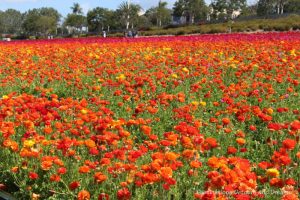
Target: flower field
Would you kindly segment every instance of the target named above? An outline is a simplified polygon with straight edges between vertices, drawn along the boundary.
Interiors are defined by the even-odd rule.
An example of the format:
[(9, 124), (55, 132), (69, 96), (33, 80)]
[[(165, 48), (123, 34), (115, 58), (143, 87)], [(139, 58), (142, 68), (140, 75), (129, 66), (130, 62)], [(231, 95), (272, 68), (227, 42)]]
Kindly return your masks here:
[(192, 199), (237, 199), (241, 200), (256, 199), (273, 199), (295, 200), (300, 198), (300, 93), (300, 32), (287, 32), (285, 33), (213, 35), (128, 39), (75, 39), (0, 43), (0, 190), (10, 193), (17, 199), (76, 199), (83, 200), (94, 199), (105, 200), (112, 199), (125, 200), (130, 199), (169, 200)]

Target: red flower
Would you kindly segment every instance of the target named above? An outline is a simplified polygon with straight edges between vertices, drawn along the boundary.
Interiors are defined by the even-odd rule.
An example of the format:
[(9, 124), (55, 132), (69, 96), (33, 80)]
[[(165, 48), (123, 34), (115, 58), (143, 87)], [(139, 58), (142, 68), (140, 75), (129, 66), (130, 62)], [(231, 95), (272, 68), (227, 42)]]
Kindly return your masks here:
[(238, 150), (234, 147), (230, 146), (227, 148), (227, 154), (235, 154), (237, 151)]
[(61, 174), (65, 174), (67, 170), (66, 169), (65, 167), (62, 167), (58, 169), (57, 172), (57, 173)]
[(258, 166), (263, 169), (266, 169), (271, 167), (273, 165), (271, 163), (264, 161), (263, 161), (259, 163)]
[(206, 192), (202, 195), (201, 200), (214, 200), (216, 196), (214, 192), (212, 191), (208, 191)]
[(109, 200), (109, 195), (104, 193), (100, 193), (102, 194), (99, 194), (98, 199), (99, 200)]
[(291, 129), (295, 131), (300, 129), (300, 121), (295, 121), (291, 123)]
[(245, 194), (239, 194), (235, 196), (235, 200), (251, 200), (251, 197), (249, 195)]
[(212, 148), (216, 148), (218, 145), (217, 140), (215, 138), (209, 137), (205, 139), (205, 142)]
[(59, 175), (55, 174), (54, 174), (50, 176), (50, 181), (55, 182), (59, 182), (61, 180)]
[(296, 141), (292, 139), (285, 139), (282, 144), (283, 144), (283, 147), (288, 150), (290, 150), (294, 149), (296, 145)]
[(38, 178), (38, 174), (34, 172), (29, 172), (29, 178), (33, 180), (39, 179)]
[(282, 129), (282, 126), (280, 124), (276, 123), (269, 123), (268, 126), (269, 131), (270, 130), (277, 131)]
[(170, 189), (170, 185), (166, 183), (164, 184), (163, 185), (163, 189), (165, 190), (169, 190)]
[(256, 126), (252, 125), (250, 125), (249, 128), (251, 131), (256, 131), (257, 130)]
[(223, 125), (228, 125), (230, 123), (230, 119), (228, 118), (223, 118), (222, 121)]
[(296, 185), (296, 181), (292, 178), (289, 178), (285, 180), (285, 184), (288, 185)]
[(117, 196), (118, 200), (129, 200), (131, 196), (131, 194), (128, 189), (129, 188), (123, 188), (119, 190), (118, 189)]
[(72, 190), (74, 190), (80, 186), (80, 183), (77, 181), (75, 181), (69, 184), (69, 188)]

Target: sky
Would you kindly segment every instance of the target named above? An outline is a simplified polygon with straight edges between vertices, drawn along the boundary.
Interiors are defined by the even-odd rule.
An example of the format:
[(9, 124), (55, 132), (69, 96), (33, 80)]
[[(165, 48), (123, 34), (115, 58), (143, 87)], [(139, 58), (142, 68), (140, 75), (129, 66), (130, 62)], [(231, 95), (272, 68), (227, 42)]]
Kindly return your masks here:
[[(0, 0), (0, 10), (4, 11), (5, 10), (9, 8), (11, 8), (24, 12), (30, 9), (44, 7), (52, 7), (58, 10), (60, 14), (61, 14), (65, 17), (67, 14), (71, 12), (71, 11), (70, 7), (75, 3), (79, 3), (83, 9), (83, 12), (86, 14), (88, 10), (92, 9), (96, 7), (102, 7), (112, 9), (114, 10), (118, 8), (118, 7), (122, 2), (127, 0), (74, 0), (76, 1), (70, 0)], [(137, 3), (142, 6), (143, 10), (146, 10), (151, 7), (157, 5), (159, 0), (131, 0), (132, 3)], [(174, 2), (177, 0), (163, 0), (167, 2), (168, 2), (168, 7), (172, 9)]]

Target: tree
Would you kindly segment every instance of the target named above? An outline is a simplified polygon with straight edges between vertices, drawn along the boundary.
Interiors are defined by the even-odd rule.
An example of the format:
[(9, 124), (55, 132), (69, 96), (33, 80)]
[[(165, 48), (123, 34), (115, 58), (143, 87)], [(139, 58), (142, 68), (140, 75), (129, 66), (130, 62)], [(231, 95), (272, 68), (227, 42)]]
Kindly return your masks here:
[(185, 1), (183, 0), (178, 0), (174, 3), (173, 12), (173, 16), (178, 17), (182, 17), (184, 13), (185, 7)]
[(156, 16), (157, 20), (157, 24), (160, 28), (162, 25), (162, 23), (166, 23), (170, 21), (171, 17), (171, 15), (170, 10), (166, 8), (167, 4), (167, 2), (165, 2), (159, 1), (158, 7), (156, 9)]
[(72, 7), (71, 6), (72, 13), (78, 15), (82, 15), (83, 13), (82, 9), (79, 3), (74, 3)]
[(155, 26), (157, 23), (156, 12), (156, 10), (157, 12), (156, 7), (152, 7), (147, 10), (146, 11), (144, 15), (149, 23), (153, 26)]
[(123, 25), (128, 29), (131, 23), (131, 25), (132, 29), (137, 22), (138, 22), (139, 14), (142, 9), (140, 5), (136, 4), (128, 4), (128, 2), (122, 2), (119, 6), (117, 10), (116, 11), (118, 16), (120, 20), (122, 25)]
[(260, 16), (268, 15), (273, 14), (282, 14), (288, 12), (298, 12), (300, 7), (300, 0), (259, 0), (258, 3), (257, 10), (257, 14)]
[(22, 28), (23, 16), (19, 11), (12, 9), (8, 9), (4, 12), (1, 12), (0, 15), (0, 26), (1, 24), (0, 31), (2, 33), (7, 33), (11, 34), (16, 33), (20, 33)]
[(298, 12), (300, 11), (300, 0), (289, 0), (285, 6), (285, 8), (283, 12), (287, 13)]
[(284, 9), (285, 5), (290, 1), (286, 0), (277, 0), (275, 4), (276, 12), (278, 14), (283, 14), (284, 13)]
[(74, 3), (72, 7), (71, 6), (72, 13), (68, 14), (64, 22), (64, 26), (68, 26), (72, 28), (74, 30), (75, 28), (75, 31), (80, 31), (81, 34), (82, 32), (82, 28), (87, 25), (86, 17), (83, 14), (82, 9), (78, 3)]
[[(24, 15), (23, 27), (25, 31), (29, 34), (47, 34), (51, 32), (52, 33), (56, 32), (56, 29), (61, 16), (58, 12), (58, 11), (53, 8), (43, 7), (43, 8), (28, 10)], [(45, 23), (44, 25), (41, 23)]]
[(179, 0), (175, 2), (173, 9), (173, 15), (177, 17), (182, 17), (182, 16), (186, 17), (186, 22), (189, 23), (193, 24), (195, 21), (195, 19), (200, 20), (200, 19), (204, 19), (206, 16), (207, 11), (207, 7), (204, 1), (205, 0)]
[(257, 14), (258, 16), (262, 16), (269, 15), (275, 13), (274, 6), (274, 0), (260, 0), (258, 1), (257, 10)]
[(53, 32), (53, 27), (56, 27), (56, 23), (55, 18), (48, 16), (43, 16), (39, 17), (36, 21), (36, 26), (38, 31), (45, 34), (46, 35), (50, 33), (52, 30)]
[(116, 26), (116, 22), (114, 16), (115, 15), (114, 11), (109, 10), (109, 9), (98, 7), (96, 7), (87, 13), (87, 20), (88, 26), (90, 31), (95, 31), (99, 32), (103, 30), (105, 27), (109, 31), (111, 27), (115, 28)]
[(235, 11), (241, 12), (245, 7), (246, 5), (246, 0), (215, 0), (212, 4), (214, 15), (216, 17), (219, 19), (232, 20), (235, 16), (233, 15)]
[(69, 26), (75, 28), (77, 32), (78, 31), (82, 32), (82, 28), (86, 25), (86, 17), (82, 15), (75, 14), (71, 13), (73, 14), (68, 14), (66, 19), (65, 20), (64, 24), (65, 26)]
[(152, 25), (163, 26), (161, 25), (168, 24), (171, 20), (171, 13), (172, 11), (170, 9), (166, 8), (167, 4), (167, 2), (165, 2), (159, 1), (159, 3), (157, 7), (153, 7), (147, 10), (144, 15)]
[(241, 12), (241, 16), (253, 16), (257, 15), (257, 4), (252, 4), (254, 5), (249, 5), (244, 8)]
[(206, 18), (207, 8), (207, 7), (204, 1), (202, 0), (189, 0), (187, 3), (187, 7), (186, 11), (191, 23), (193, 24), (195, 20), (195, 18), (202, 19)]

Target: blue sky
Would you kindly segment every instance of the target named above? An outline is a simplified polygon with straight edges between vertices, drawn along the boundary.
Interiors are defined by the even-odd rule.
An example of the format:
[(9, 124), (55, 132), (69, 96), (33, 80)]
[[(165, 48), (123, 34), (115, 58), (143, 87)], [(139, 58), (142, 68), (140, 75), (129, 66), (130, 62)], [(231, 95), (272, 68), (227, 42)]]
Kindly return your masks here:
[[(125, 0), (74, 0), (76, 1), (70, 0), (0, 0), (0, 10), (5, 10), (9, 8), (12, 8), (20, 11), (23, 12), (29, 9), (35, 8), (46, 7), (52, 7), (56, 9), (64, 16), (65, 16), (71, 11), (70, 7), (76, 2), (80, 4), (83, 9), (84, 12), (86, 13), (88, 10), (98, 6), (112, 9), (116, 9), (120, 3), (124, 1)], [(144, 10), (157, 5), (159, 0), (131, 0), (132, 3), (137, 3), (141, 5)], [(176, 0), (164, 0), (168, 2), (168, 7), (170, 7), (171, 8)]]

